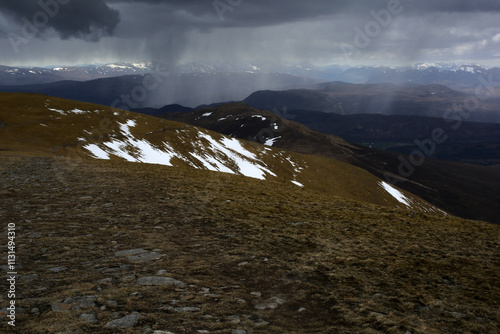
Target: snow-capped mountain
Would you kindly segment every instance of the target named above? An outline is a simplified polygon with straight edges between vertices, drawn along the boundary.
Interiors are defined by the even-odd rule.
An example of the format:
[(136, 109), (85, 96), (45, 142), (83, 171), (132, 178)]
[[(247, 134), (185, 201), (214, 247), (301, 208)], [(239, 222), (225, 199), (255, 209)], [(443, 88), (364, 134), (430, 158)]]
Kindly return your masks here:
[(221, 62), (217, 63), (201, 63), (197, 62), (180, 64), (171, 69), (167, 65), (155, 62), (137, 62), (135, 63), (118, 63), (69, 66), (29, 67), (18, 67), (0, 66), (0, 84), (5, 85), (49, 83), (64, 80), (76, 80), (80, 81), (134, 74), (139, 75), (154, 72), (184, 74), (257, 73), (277, 73), (309, 78), (324, 81), (343, 81), (352, 83), (385, 82), (397, 83), (408, 82), (428, 84), (437, 83), (431, 80), (458, 80), (454, 77), (459, 76), (460, 81), (465, 80), (464, 76), (485, 75), (500, 72), (499, 68), (490, 68), (475, 64), (437, 63), (421, 63), (408, 66), (397, 67), (383, 66), (363, 66), (349, 67), (337, 65), (323, 66), (315, 66), (311, 64), (258, 64), (246, 62), (236, 63)]
[(366, 67), (357, 67), (351, 68), (343, 72), (334, 79), (336, 81), (342, 81), (350, 83), (381, 83), (404, 84), (417, 84), (421, 85), (438, 84), (445, 85), (453, 89), (464, 91), (476, 87), (481, 84), (480, 77), (489, 81), (490, 75), (493, 82), (500, 82), (500, 68), (490, 68), (478, 65), (422, 63), (409, 66), (399, 67), (374, 66)]
[(154, 70), (154, 65), (149, 62), (139, 62), (131, 64), (121, 63), (72, 66), (31, 67), (33, 68), (0, 66), (0, 84), (5, 85), (16, 85), (35, 84), (48, 83), (66, 80), (72, 80), (81, 81), (135, 74), (145, 74)]

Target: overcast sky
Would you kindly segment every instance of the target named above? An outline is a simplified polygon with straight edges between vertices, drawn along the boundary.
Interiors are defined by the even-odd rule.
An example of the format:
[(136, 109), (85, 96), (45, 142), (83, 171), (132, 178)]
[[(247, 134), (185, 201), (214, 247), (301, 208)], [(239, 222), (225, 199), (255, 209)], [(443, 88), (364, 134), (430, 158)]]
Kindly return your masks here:
[(489, 66), (500, 66), (500, 0), (307, 0), (48, 0), (0, 0), (0, 64), (40, 66), (119, 62), (156, 61), (172, 64), (191, 62), (247, 62), (256, 64), (309, 63), (317, 65), (337, 64), (352, 65), (403, 65), (424, 62), (444, 62), (477, 63)]

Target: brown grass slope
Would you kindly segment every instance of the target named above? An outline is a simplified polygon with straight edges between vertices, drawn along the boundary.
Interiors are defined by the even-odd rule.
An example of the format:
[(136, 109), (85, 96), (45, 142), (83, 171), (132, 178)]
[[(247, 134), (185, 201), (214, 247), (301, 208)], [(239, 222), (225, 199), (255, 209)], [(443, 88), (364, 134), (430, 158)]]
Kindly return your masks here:
[[(292, 111), (288, 114), (279, 115), (266, 110), (259, 110), (242, 103), (232, 103), (216, 107), (197, 110), (191, 113), (177, 113), (169, 112), (159, 116), (171, 120), (178, 120), (240, 138), (247, 138), (262, 143), (266, 142), (268, 138), (276, 138), (272, 146), (305, 154), (312, 154), (329, 157), (363, 168), (383, 180), (388, 172), (392, 179), (399, 174), (400, 161), (398, 154), (369, 148), (348, 142), (338, 137), (317, 132), (286, 118), (294, 116)], [(425, 163), (415, 168), (414, 173), (407, 178), (397, 177), (398, 186), (422, 198), (447, 212), (469, 219), (484, 220), (500, 225), (500, 213), (497, 203), (500, 197), (500, 170), (494, 166), (483, 166), (445, 161), (426, 157)], [(254, 117), (261, 114), (265, 119)], [(408, 161), (408, 156), (401, 156)], [(207, 118), (202, 115), (210, 113)]]
[[(109, 156), (112, 160), (125, 160), (117, 153), (112, 153), (103, 143), (117, 141), (122, 150), (130, 156), (139, 157), (140, 153), (132, 140), (125, 135), (121, 129), (124, 124), (130, 121), (135, 122), (131, 129), (135, 140), (145, 141), (159, 151), (164, 150), (176, 153), (169, 163), (177, 168), (206, 168), (203, 164), (194, 158), (193, 154), (209, 156), (223, 163), (234, 171), (233, 161), (212, 149), (200, 135), (208, 136), (219, 143), (225, 138), (220, 134), (188, 125), (106, 107), (38, 95), (0, 93), (1, 110), (0, 117), (4, 125), (0, 130), (0, 149), (14, 151), (39, 152), (86, 160), (93, 155), (87, 150), (89, 144), (108, 150)], [(239, 142), (247, 151), (256, 156), (259, 163), (266, 168), (266, 181), (289, 182), (296, 181), (313, 190), (369, 203), (406, 208), (379, 185), (380, 180), (361, 169), (332, 159), (316, 156), (310, 156), (279, 150), (275, 150), (247, 141)], [(413, 202), (411, 210), (416, 211), (436, 210), (433, 206), (406, 192), (405, 195)], [(76, 108), (87, 112), (68, 112)], [(63, 114), (53, 110), (62, 110)]]
[[(16, 223), (17, 269), (16, 304), (17, 308), (16, 329), (7, 326), (5, 317), (1, 320), (0, 331), (7, 333), (151, 333), (155, 330), (176, 333), (234, 333), (239, 330), (249, 333), (399, 333), (426, 334), (449, 333), (498, 333), (500, 320), (499, 308), (500, 292), (499, 270), (500, 230), (496, 225), (428, 214), (418, 214), (412, 217), (396, 209), (357, 202), (280, 182), (267, 182), (235, 175), (187, 168), (174, 168), (157, 165), (97, 160), (76, 161), (62, 157), (38, 156), (5, 151), (0, 153), (0, 217), (4, 231), (8, 223)], [(142, 278), (151, 276), (169, 277), (185, 283), (180, 286), (165, 285), (151, 286), (138, 284)], [(140, 314), (136, 323), (127, 328), (104, 328), (105, 324), (133, 313)], [(158, 255), (142, 261), (115, 252), (139, 249)], [(82, 314), (94, 314), (96, 323), (90, 323), (81, 319)], [(0, 309), (8, 304), (7, 294), (0, 294)], [(7, 291), (7, 281), (1, 280), (0, 289)], [(2, 248), (2, 261), (6, 261), (6, 248)]]
[[(16, 329), (9, 327), (4, 313), (0, 311), (0, 331), (26, 333), (151, 333), (158, 331), (177, 333), (233, 333), (237, 330), (253, 333), (495, 333), (499, 332), (500, 268), (500, 231), (498, 226), (430, 213), (418, 213), (410, 217), (407, 212), (394, 207), (349, 199), (340, 190), (336, 195), (324, 184), (325, 189), (294, 186), (285, 176), (261, 180), (189, 167), (126, 162), (122, 159), (98, 160), (72, 153), (78, 151), (70, 145), (63, 146), (57, 138), (61, 120), (44, 119), (43, 124), (54, 125), (51, 138), (44, 133), (39, 143), (32, 146), (24, 140), (13, 141), (13, 128), (39, 124), (45, 105), (36, 104), (40, 96), (10, 96), (13, 109), (19, 102), (32, 109), (17, 123), (2, 113), (0, 164), (0, 217), (4, 233), (8, 224), (16, 224)], [(348, 173), (349, 165), (319, 157), (299, 156), (315, 168), (304, 176), (322, 180), (320, 173), (343, 169)], [(135, 314), (139, 317), (126, 328), (105, 328), (109, 322)], [(42, 97), (59, 108), (99, 107)], [(178, 283), (174, 285), (140, 285), (146, 277)], [(74, 122), (85, 121), (88, 113), (71, 115), (68, 127)], [(338, 185), (357, 187), (359, 181), (348, 178)], [(0, 294), (0, 309), (9, 305), (7, 294)], [(109, 110), (110, 114), (92, 115), (98, 122), (119, 111)], [(118, 252), (139, 249), (139, 256), (122, 255)], [(128, 119), (136, 117), (137, 127), (145, 125), (136, 114), (127, 113)], [(4, 246), (1, 253), (5, 273), (7, 250)], [(158, 120), (159, 126), (180, 124)], [(6, 280), (0, 282), (0, 289), (8, 291)], [(84, 315), (93, 315), (94, 322), (84, 321)], [(10, 100), (2, 95), (4, 107)], [(349, 174), (337, 174), (340, 180)]]

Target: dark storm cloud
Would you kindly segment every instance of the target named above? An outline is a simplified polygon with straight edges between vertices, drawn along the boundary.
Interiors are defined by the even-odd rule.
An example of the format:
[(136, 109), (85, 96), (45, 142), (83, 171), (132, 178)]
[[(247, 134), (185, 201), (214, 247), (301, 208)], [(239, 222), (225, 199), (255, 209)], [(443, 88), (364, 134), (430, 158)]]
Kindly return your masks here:
[(0, 3), (0, 12), (2, 12), (22, 25), (31, 24), (40, 31), (44, 31), (52, 27), (59, 35), (63, 39), (67, 39), (73, 37), (93, 41), (97, 41), (102, 37), (112, 35), (120, 20), (119, 12), (109, 7), (104, 0), (3, 0)]
[[(320, 64), (345, 62), (349, 65), (364, 64), (404, 64), (425, 61), (463, 61), (486, 60), (492, 64), (499, 57), (500, 41), (500, 2), (496, 0), (472, 1), (468, 0), (273, 0), (42, 0), (43, 3), (56, 2), (63, 3), (59, 14), (50, 18), (43, 41), (37, 40), (19, 46), (26, 60), (31, 54), (53, 58), (52, 51), (67, 55), (62, 62), (73, 62), (72, 52), (81, 59), (127, 61), (154, 60), (174, 64), (191, 61), (208, 62), (212, 61), (223, 62), (239, 61), (269, 63), (307, 63)], [(12, 62), (18, 61), (20, 55), (9, 53), (8, 32), (18, 33), (25, 17), (31, 20), (40, 7), (37, 0), (0, 0), (0, 38), (0, 57)], [(382, 13), (395, 4), (400, 9), (383, 24), (375, 25), (386, 17), (375, 19), (373, 12)], [(366, 46), (358, 47), (356, 43), (360, 31), (366, 32), (367, 27), (372, 29)], [(72, 38), (70, 50), (64, 47), (71, 37), (96, 41), (106, 36), (100, 43), (90, 44)], [(16, 27), (11, 25), (12, 17), (21, 24)], [(60, 35), (56, 37), (52, 31), (51, 27)]]
[[(265, 0), (193, 0), (189, 1), (183, 0), (108, 0), (107, 3), (129, 3), (157, 5), (162, 5), (172, 9), (183, 10), (196, 15), (203, 15), (216, 16), (217, 12), (213, 3), (218, 3), (221, 11), (226, 14), (224, 24), (231, 26), (254, 26), (271, 25), (309, 19), (321, 16), (351, 14), (356, 13), (361, 14), (374, 9), (387, 7), (389, 2), (400, 3), (404, 6), (408, 6), (414, 13), (422, 13), (445, 12), (449, 13), (470, 12), (500, 12), (500, 2), (496, 0), (473, 1), (467, 0), (399, 0), (375, 0), (363, 1), (341, 0), (333, 1), (317, 0), (301, 1)], [(213, 25), (220, 25), (215, 21)]]

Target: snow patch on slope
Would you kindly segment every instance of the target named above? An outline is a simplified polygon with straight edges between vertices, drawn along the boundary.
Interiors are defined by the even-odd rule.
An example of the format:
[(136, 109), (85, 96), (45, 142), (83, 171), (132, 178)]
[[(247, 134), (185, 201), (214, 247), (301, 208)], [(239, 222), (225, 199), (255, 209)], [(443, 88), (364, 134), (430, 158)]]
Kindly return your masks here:
[(292, 183), (298, 186), (303, 188), (304, 186), (304, 185), (296, 181), (291, 181)]
[[(239, 173), (245, 176), (265, 180), (266, 173), (270, 175), (277, 176), (265, 166), (262, 166), (259, 162), (257, 156), (243, 147), (242, 145), (237, 139), (224, 137), (220, 142), (209, 135), (201, 132), (197, 135), (209, 143), (206, 151), (211, 152), (220, 157), (222, 161), (228, 161), (235, 165)], [(205, 155), (206, 156), (197, 156), (199, 161), (201, 157), (205, 166), (210, 166), (209, 170), (223, 171), (227, 172), (228, 168), (224, 164), (222, 169), (219, 164), (214, 163), (213, 157)], [(232, 169), (231, 173), (235, 173)]]
[(64, 111), (56, 109), (50, 108), (48, 110), (56, 112), (62, 115), (66, 115), (66, 113)]
[(276, 137), (267, 139), (264, 143), (264, 145), (269, 146), (273, 146), (276, 142), (277, 140), (281, 138), (281, 136)]
[(137, 124), (134, 120), (129, 120), (125, 123), (119, 123), (121, 132), (124, 138), (122, 139), (114, 139), (109, 142), (105, 142), (100, 146), (96, 144), (89, 144), (82, 147), (90, 151), (93, 155), (99, 159), (109, 159), (109, 154), (113, 154), (131, 162), (137, 162), (166, 165), (171, 166), (170, 160), (176, 155), (166, 143), (162, 143), (164, 147), (158, 148), (154, 147), (151, 143), (145, 140), (139, 140), (134, 137), (129, 129)]
[(381, 180), (380, 184), (384, 189), (385, 190), (399, 202), (405, 205), (410, 207), (411, 205), (410, 201), (404, 194), (387, 183)]
[[(94, 157), (100, 159), (110, 159), (113, 155), (131, 162), (138, 162), (173, 166), (172, 159), (176, 158), (192, 167), (227, 173), (237, 174), (258, 179), (265, 180), (267, 176), (278, 177), (261, 159), (261, 154), (268, 154), (266, 150), (260, 153), (251, 151), (245, 148), (242, 142), (234, 138), (223, 137), (216, 139), (207, 133), (201, 131), (196, 134), (196, 140), (192, 140), (192, 134), (176, 131), (183, 148), (177, 149), (177, 144), (173, 147), (167, 141), (154, 145), (146, 139), (136, 138), (130, 130), (138, 124), (136, 120), (128, 120), (118, 123), (119, 134), (111, 136), (109, 140), (101, 143), (89, 143), (83, 146)], [(189, 140), (183, 140), (184, 136), (191, 136)], [(186, 151), (186, 145), (188, 153), (179, 153)], [(81, 137), (80, 140), (86, 141)]]

